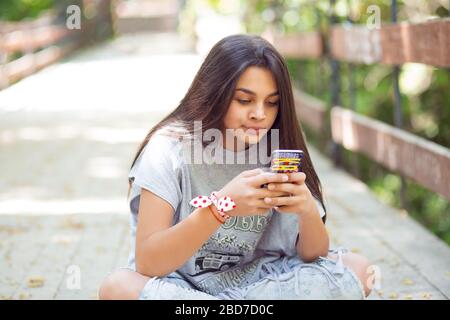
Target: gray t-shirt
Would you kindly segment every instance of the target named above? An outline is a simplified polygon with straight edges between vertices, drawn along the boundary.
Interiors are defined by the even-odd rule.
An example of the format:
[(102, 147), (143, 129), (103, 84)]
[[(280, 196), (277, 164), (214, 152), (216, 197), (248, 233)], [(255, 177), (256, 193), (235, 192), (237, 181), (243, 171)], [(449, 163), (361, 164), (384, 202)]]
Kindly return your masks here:
[[(234, 152), (224, 148), (221, 144), (212, 144), (219, 152), (213, 157), (204, 154), (204, 163), (196, 164), (193, 160), (194, 151), (187, 149), (190, 144), (183, 140), (157, 133), (153, 135), (130, 171), (129, 178), (133, 181), (129, 198), (131, 213), (131, 250), (128, 263), (130, 268), (135, 269), (135, 237), (141, 188), (145, 188), (168, 202), (174, 208), (173, 225), (184, 219), (195, 209), (188, 202), (197, 195), (209, 195), (213, 191), (219, 190), (242, 171), (263, 167), (260, 162), (251, 164), (248, 156), (258, 148), (267, 148), (265, 139), (245, 150)], [(188, 282), (196, 289), (215, 295), (232, 286), (241, 286), (254, 282), (263, 263), (270, 262), (282, 256), (297, 256), (295, 245), (298, 233), (298, 217), (294, 214), (280, 213), (275, 210), (269, 210), (262, 215), (235, 217), (228, 219), (184, 265), (170, 275), (172, 277), (179, 277)], [(210, 163), (221, 156), (224, 162), (235, 156), (235, 164)], [(318, 201), (317, 202), (321, 218), (325, 213)]]

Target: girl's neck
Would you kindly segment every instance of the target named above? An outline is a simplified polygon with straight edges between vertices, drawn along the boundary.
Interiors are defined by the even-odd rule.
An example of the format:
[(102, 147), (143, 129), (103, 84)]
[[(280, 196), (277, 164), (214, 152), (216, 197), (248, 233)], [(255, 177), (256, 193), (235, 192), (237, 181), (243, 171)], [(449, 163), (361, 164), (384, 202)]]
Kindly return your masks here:
[(230, 142), (232, 143), (228, 144), (227, 145), (227, 141), (226, 137), (224, 135), (224, 138), (222, 142), (222, 148), (232, 152), (240, 152), (249, 149), (251, 145), (248, 143), (246, 143), (238, 142), (236, 137), (233, 138), (233, 141), (229, 141), (230, 139), (227, 140)]
[(240, 152), (249, 149), (251, 146), (251, 144), (244, 142), (242, 142), (238, 141), (237, 137), (224, 134), (222, 136), (223, 138), (221, 143), (223, 148), (229, 151), (234, 152)]

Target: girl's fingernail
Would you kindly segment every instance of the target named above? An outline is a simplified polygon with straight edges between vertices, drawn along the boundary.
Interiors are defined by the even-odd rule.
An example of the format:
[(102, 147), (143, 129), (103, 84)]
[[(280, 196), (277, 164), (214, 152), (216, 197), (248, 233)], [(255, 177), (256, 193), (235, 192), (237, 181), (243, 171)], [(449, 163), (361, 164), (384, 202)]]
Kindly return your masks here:
[(267, 203), (271, 203), (272, 201), (272, 199), (270, 198), (265, 198), (265, 200)]
[(283, 175), (282, 178), (283, 181), (288, 181), (288, 176), (287, 175)]
[(274, 189), (274, 185), (270, 184), (269, 183), (268, 188), (269, 190), (273, 190)]
[(279, 210), (279, 207), (277, 206), (275, 206), (274, 209)]

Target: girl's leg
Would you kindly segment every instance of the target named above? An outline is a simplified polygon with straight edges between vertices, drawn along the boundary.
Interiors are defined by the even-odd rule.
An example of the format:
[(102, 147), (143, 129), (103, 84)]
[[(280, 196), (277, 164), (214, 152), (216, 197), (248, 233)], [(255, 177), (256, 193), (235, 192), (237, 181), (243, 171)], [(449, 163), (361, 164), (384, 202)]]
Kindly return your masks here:
[(147, 277), (129, 269), (119, 269), (108, 275), (101, 285), (99, 291), (99, 299), (106, 300), (135, 300), (135, 299), (150, 300), (217, 300), (217, 298), (204, 292), (197, 290), (178, 284), (178, 279), (169, 278)]
[[(342, 258), (344, 265), (351, 269), (358, 278), (363, 286), (366, 298), (371, 292), (371, 286), (369, 283), (369, 277), (372, 275), (368, 272), (371, 265), (368, 259), (364, 255), (357, 254), (350, 252), (342, 254)], [(335, 261), (337, 260), (337, 254), (331, 254), (327, 257)]]
[(222, 293), (223, 298), (256, 300), (277, 299), (294, 299), (298, 300), (311, 299), (363, 299), (371, 292), (367, 285), (367, 276), (366, 271), (369, 266), (368, 260), (359, 255), (339, 250), (342, 260), (337, 262), (338, 255), (331, 254), (328, 258), (320, 258), (313, 262), (309, 263), (303, 263), (296, 257), (284, 257), (271, 263), (265, 264), (265, 271), (261, 273), (262, 277), (256, 282), (248, 286), (241, 288), (232, 288)]
[(149, 279), (149, 277), (144, 276), (140, 274), (129, 269), (119, 269), (109, 274), (103, 281), (100, 286), (98, 295), (100, 300), (134, 300), (138, 298), (142, 290)]

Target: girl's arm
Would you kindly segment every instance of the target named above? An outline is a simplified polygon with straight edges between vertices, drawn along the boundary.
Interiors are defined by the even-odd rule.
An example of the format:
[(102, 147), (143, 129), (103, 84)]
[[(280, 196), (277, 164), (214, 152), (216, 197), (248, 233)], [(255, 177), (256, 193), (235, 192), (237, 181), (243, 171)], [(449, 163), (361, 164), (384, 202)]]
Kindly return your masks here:
[(310, 192), (308, 198), (305, 202), (305, 209), (300, 212), (298, 217), (299, 223), (298, 228), (300, 237), (299, 237), (296, 248), (301, 259), (306, 262), (310, 262), (315, 260), (320, 256), (326, 257), (328, 255), (329, 243), (329, 238), (324, 224), (321, 218), (315, 201)]
[(157, 276), (161, 277), (171, 273), (181, 267), (208, 239), (219, 227), (220, 223), (212, 214), (208, 208), (199, 208), (193, 211), (187, 218), (172, 226), (173, 208), (165, 201), (149, 191), (142, 189), (140, 201), (139, 216), (136, 237), (136, 271), (147, 276)]
[(265, 198), (266, 203), (278, 206), (277, 211), (284, 213), (294, 213), (298, 215), (299, 225), (298, 227), (300, 238), (296, 245), (297, 252), (302, 260), (306, 262), (312, 262), (320, 256), (327, 257), (329, 246), (329, 238), (324, 224), (321, 218), (314, 198), (305, 183), (306, 176), (303, 172), (289, 174), (289, 182), (285, 183), (268, 185), (269, 190), (282, 191), (293, 195), (289, 197)]

